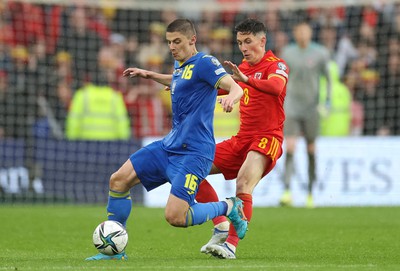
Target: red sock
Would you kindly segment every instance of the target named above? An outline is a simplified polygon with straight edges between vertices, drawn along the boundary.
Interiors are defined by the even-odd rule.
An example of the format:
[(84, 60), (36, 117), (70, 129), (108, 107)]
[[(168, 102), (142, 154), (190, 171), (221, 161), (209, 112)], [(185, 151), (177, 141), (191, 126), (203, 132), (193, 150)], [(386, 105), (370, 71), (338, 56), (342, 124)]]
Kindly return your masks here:
[[(214, 189), (205, 178), (200, 184), (199, 187), (196, 197), (195, 196), (196, 201), (200, 203), (215, 202), (219, 201), (218, 195), (217, 194)], [(226, 217), (224, 216), (219, 216), (212, 219), (214, 226), (219, 224), (220, 223), (227, 221)]]
[(243, 210), (246, 217), (249, 223), (252, 217), (253, 205), (252, 196), (251, 194), (241, 193), (236, 195), (238, 196), (237, 197), (241, 199), (243, 202)]
[[(236, 195), (243, 201), (243, 210), (248, 222), (250, 222), (252, 215), (253, 205), (252, 196), (253, 195), (244, 193), (240, 193)], [(239, 239), (235, 230), (233, 226), (233, 224), (230, 225), (229, 233), (228, 237), (226, 241), (227, 242), (235, 246), (235, 247), (238, 245)]]

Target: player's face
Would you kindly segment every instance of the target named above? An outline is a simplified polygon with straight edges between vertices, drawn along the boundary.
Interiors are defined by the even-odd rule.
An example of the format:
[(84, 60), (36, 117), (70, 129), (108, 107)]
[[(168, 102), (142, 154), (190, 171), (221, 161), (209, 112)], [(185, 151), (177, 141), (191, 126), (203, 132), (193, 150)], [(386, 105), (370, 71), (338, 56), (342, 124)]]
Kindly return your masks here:
[(263, 35), (259, 34), (255, 35), (251, 33), (238, 32), (237, 35), (237, 41), (239, 48), (247, 62), (252, 65), (256, 64), (261, 60), (265, 53), (265, 49), (266, 39), (265, 35)]
[(181, 33), (177, 32), (167, 32), (166, 35), (166, 39), (170, 50), (174, 59), (180, 62), (184, 62), (190, 58), (194, 53), (196, 50), (194, 44), (195, 44), (196, 36), (194, 36), (191, 38), (186, 37), (186, 36)]
[(302, 48), (306, 48), (311, 40), (312, 36), (312, 30), (310, 26), (306, 24), (302, 24), (297, 26), (296, 26), (293, 33), (297, 44)]

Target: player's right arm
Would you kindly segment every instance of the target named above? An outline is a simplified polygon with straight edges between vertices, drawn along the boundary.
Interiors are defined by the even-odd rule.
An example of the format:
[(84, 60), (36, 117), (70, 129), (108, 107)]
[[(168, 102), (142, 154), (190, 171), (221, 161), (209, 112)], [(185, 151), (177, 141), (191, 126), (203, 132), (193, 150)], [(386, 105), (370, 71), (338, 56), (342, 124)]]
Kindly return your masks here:
[(148, 79), (151, 79), (157, 82), (166, 86), (170, 86), (172, 79), (172, 74), (163, 74), (134, 67), (133, 68), (129, 68), (125, 70), (124, 69), (123, 76), (132, 78), (135, 77), (140, 77)]

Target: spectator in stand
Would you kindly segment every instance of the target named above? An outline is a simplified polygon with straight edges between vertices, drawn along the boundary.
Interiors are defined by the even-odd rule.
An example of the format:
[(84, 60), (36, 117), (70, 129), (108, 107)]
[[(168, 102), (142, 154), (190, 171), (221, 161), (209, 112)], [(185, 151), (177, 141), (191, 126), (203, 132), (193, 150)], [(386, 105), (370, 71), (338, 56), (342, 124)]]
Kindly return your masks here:
[(14, 45), (19, 45), (27, 47), (40, 40), (45, 40), (45, 27), (42, 7), (34, 4), (14, 1), (8, 1), (8, 7), (10, 14), (13, 42)]
[(9, 52), (9, 46), (6, 44), (0, 39), (0, 70), (2, 70), (6, 72), (9, 72), (12, 66), (12, 59)]
[(204, 20), (202, 20), (199, 24), (198, 22), (197, 30), (199, 34), (199, 38), (197, 42), (198, 44), (199, 50), (204, 52), (206, 53), (210, 53), (210, 42), (213, 24), (210, 23)]
[(282, 49), (289, 43), (289, 38), (287, 34), (283, 31), (279, 31), (275, 33), (274, 43), (274, 47), (270, 49), (272, 50), (277, 53), (275, 54), (279, 57), (282, 53)]
[(139, 43), (138, 39), (136, 35), (129, 35), (127, 39), (125, 49), (125, 54), (124, 58), (125, 60), (125, 64), (124, 62), (125, 67), (135, 66), (139, 66), (138, 61), (138, 57)]
[(107, 24), (107, 20), (104, 14), (100, 8), (96, 7), (91, 7), (87, 8), (87, 28), (93, 31), (102, 39), (102, 43), (104, 44), (108, 44), (110, 40), (110, 38), (111, 32)]
[(209, 41), (208, 40), (209, 44), (210, 53), (216, 57), (218, 59), (223, 60), (232, 59), (233, 48), (232, 47), (232, 34), (231, 29), (224, 27), (218, 27), (214, 29), (213, 29), (211, 33)]
[(384, 92), (379, 91), (378, 84), (380, 79), (378, 74), (376, 71), (369, 69), (364, 69), (361, 74), (361, 84), (362, 88), (354, 94), (354, 99), (362, 103), (364, 111), (364, 118), (363, 122), (364, 124), (363, 131), (362, 135), (377, 135), (382, 128), (383, 128), (385, 124), (384, 115), (386, 106), (385, 101)]
[(38, 94), (38, 88), (36, 82), (35, 72), (29, 69), (29, 52), (25, 47), (17, 46), (12, 49), (11, 54), (13, 61), (12, 68), (8, 74), (8, 83), (7, 92), (5, 96), (6, 105), (4, 110), (6, 122), (4, 129), (4, 135), (9, 138), (20, 139), (24, 141), (24, 164), (27, 168), (29, 172), (30, 190), (39, 193), (43, 193), (42, 178), (42, 165), (36, 161), (35, 157), (36, 139), (33, 132), (33, 126), (39, 117)]
[(9, 86), (13, 89), (8, 91), (11, 96), (9, 99), (10, 103), (14, 106), (14, 110), (7, 112), (15, 119), (9, 127), (9, 131), (8, 134), (12, 137), (29, 137), (31, 134), (31, 129), (38, 112), (37, 101), (37, 88), (35, 88), (35, 76), (29, 68), (29, 52), (25, 47), (17, 46), (11, 50), (11, 54), (13, 62), (12, 69), (9, 73), (8, 80)]
[[(170, 127), (166, 121), (168, 113), (165, 105), (160, 97), (160, 91), (164, 91), (162, 87), (157, 82), (143, 78), (138, 78), (135, 85), (131, 87), (125, 99), (132, 122), (132, 133), (135, 138), (142, 138), (148, 136), (164, 136)], [(150, 70), (157, 72), (162, 72), (163, 68), (163, 61), (159, 56), (155, 55), (149, 59), (145, 66)]]
[(74, 81), (72, 69), (71, 56), (66, 52), (59, 52), (53, 59), (54, 62), (52, 66), (54, 68), (49, 72), (48, 85), (44, 98), (45, 97), (50, 114), (50, 119), (53, 123), (54, 127), (58, 127), (61, 131), (62, 134), (64, 134), (65, 123), (66, 117), (70, 103), (72, 98), (73, 92)]
[(169, 9), (163, 9), (161, 12), (160, 16), (160, 20), (164, 25), (168, 25), (169, 23), (170, 22), (176, 20), (178, 18), (177, 11), (175, 9), (171, 8)]
[(345, 75), (345, 69), (350, 65), (349, 63), (358, 56), (358, 52), (351, 37), (349, 33), (345, 32), (339, 39), (338, 41), (336, 53), (334, 57), (335, 62), (338, 64), (339, 69), (339, 73), (341, 77)]
[(106, 77), (108, 84), (113, 88), (122, 92), (126, 92), (128, 85), (128, 79), (120, 76), (123, 71), (125, 67), (125, 46), (126, 40), (124, 36), (117, 33), (113, 33), (110, 37), (110, 44), (101, 48), (98, 55), (99, 61), (99, 67), (103, 72)]
[[(273, 9), (271, 9), (265, 12), (265, 25), (269, 27), (268, 28), (269, 37), (267, 41), (266, 47), (271, 50), (277, 55), (279, 56), (283, 47), (288, 44), (288, 36), (283, 30), (281, 24), (280, 13)], [(270, 6), (269, 3), (268, 6)]]
[(73, 97), (66, 121), (66, 137), (70, 140), (126, 140), (130, 138), (130, 129), (129, 120), (125, 104), (121, 93), (111, 88), (104, 79), (106, 77), (99, 71), (91, 82), (76, 91)]
[[(62, 85), (69, 89), (72, 95), (73, 86), (75, 86), (74, 79), (72, 59), (71, 55), (67, 52), (61, 51), (55, 55), (53, 68), (50, 74), (49, 79), (49, 84), (53, 87), (58, 87)], [(66, 97), (65, 101), (63, 98), (64, 103), (67, 105), (69, 104), (69, 100), (67, 97), (71, 95), (61, 95)]]
[(48, 81), (50, 69), (50, 62), (49, 57), (46, 52), (46, 44), (44, 40), (40, 40), (30, 46), (30, 51), (28, 64), (30, 69), (34, 75), (35, 83), (38, 89), (38, 94), (43, 95), (48, 87)]
[(0, 70), (0, 140), (4, 138), (6, 135), (6, 131), (8, 124), (9, 126), (9, 121), (7, 117), (6, 118), (7, 111), (6, 113), (7, 107), (7, 93), (9, 88), (8, 84), (8, 80), (6, 71), (2, 70)]
[(94, 67), (96, 66), (98, 53), (103, 44), (99, 35), (89, 29), (87, 24), (88, 20), (85, 8), (81, 7), (74, 8), (69, 15), (69, 24), (65, 33), (63, 33), (59, 40), (58, 47), (58, 51), (67, 51), (72, 57), (72, 62), (74, 65), (73, 70), (77, 85), (75, 89), (80, 87), (89, 79), (90, 73), (94, 71)]
[(9, 12), (4, 6), (0, 4), (0, 70), (7, 72), (10, 70), (12, 61), (9, 52), (10, 46), (13, 46), (12, 28), (11, 25), (7, 19), (7, 17)]
[(233, 23), (236, 15), (241, 9), (242, 6), (246, 4), (244, 0), (216, 0), (216, 4), (223, 6), (229, 5), (231, 7), (228, 9), (222, 10), (220, 14), (220, 18), (222, 22), (223, 25), (228, 25), (232, 26)]
[(378, 83), (379, 77), (377, 72), (367, 67), (364, 59), (359, 58), (352, 61), (349, 66), (347, 71), (345, 73), (345, 81), (351, 91), (354, 105), (356, 106), (352, 108), (358, 110), (362, 108), (362, 114), (357, 116), (356, 113), (360, 114), (360, 112), (352, 112), (357, 117), (362, 117), (361, 127), (355, 127), (359, 130), (355, 134), (364, 135), (376, 135), (379, 129), (384, 126), (384, 111), (385, 105), (384, 103), (383, 92), (378, 91)]
[(333, 29), (338, 35), (341, 35), (344, 27), (343, 21), (344, 17), (344, 11), (342, 7), (326, 7), (322, 8), (311, 8), (307, 11), (310, 17), (310, 23), (313, 29), (313, 40), (318, 40), (319, 37), (321, 37), (321, 30), (325, 28)]
[(388, 39), (388, 55), (387, 68), (381, 78), (380, 90), (378, 91), (385, 93), (385, 126), (377, 132), (382, 135), (400, 135), (400, 34)]
[(150, 58), (158, 57), (162, 61), (168, 58), (169, 53), (168, 49), (165, 45), (165, 37), (164, 37), (166, 26), (162, 23), (158, 22), (154, 22), (149, 25), (149, 41), (143, 44), (139, 48), (138, 57), (138, 61), (141, 67), (145, 67), (148, 65)]
[[(321, 127), (320, 136), (346, 136), (350, 135), (351, 119), (351, 105), (352, 97), (350, 92), (346, 85), (340, 80), (339, 73), (338, 65), (334, 61), (330, 61), (329, 66), (329, 71), (332, 83), (331, 107), (328, 114), (321, 114)], [(322, 104), (326, 100), (327, 90), (327, 81), (325, 77), (322, 77), (320, 81), (320, 100)]]
[(346, 68), (342, 77), (343, 82), (349, 90), (352, 98), (351, 109), (351, 122), (350, 135), (354, 136), (358, 136), (362, 135), (364, 125), (363, 120), (364, 122), (364, 109), (362, 103), (358, 101), (353, 99), (355, 93), (360, 87), (360, 83), (361, 79), (359, 74), (361, 69), (362, 69), (362, 65), (361, 61), (356, 61), (356, 60), (347, 64)]
[(322, 45), (326, 47), (329, 52), (330, 58), (333, 60), (336, 54), (337, 44), (337, 30), (333, 27), (327, 26), (322, 28), (321, 27), (319, 34), (319, 41)]
[(63, 131), (62, 127), (55, 116), (54, 108), (49, 105), (49, 91), (54, 91), (54, 87), (50, 85), (50, 77), (52, 64), (49, 57), (46, 53), (46, 45), (43, 39), (32, 45), (28, 64), (29, 69), (32, 74), (33, 82), (36, 85), (32, 86), (36, 89), (37, 96), (36, 99), (39, 109), (37, 118), (33, 125), (35, 137), (53, 138), (62, 139), (63, 137)]

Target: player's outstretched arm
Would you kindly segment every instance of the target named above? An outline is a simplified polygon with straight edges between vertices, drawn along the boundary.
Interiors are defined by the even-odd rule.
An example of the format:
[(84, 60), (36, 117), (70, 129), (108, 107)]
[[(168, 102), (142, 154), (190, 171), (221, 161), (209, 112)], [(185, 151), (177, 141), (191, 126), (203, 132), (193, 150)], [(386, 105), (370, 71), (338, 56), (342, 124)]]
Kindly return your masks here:
[(238, 82), (245, 82), (245, 84), (248, 80), (248, 77), (241, 72), (236, 64), (235, 64), (230, 61), (224, 61), (224, 66), (225, 66), (232, 70), (233, 73), (232, 76), (233, 79)]
[(135, 77), (140, 77), (148, 79), (151, 79), (157, 82), (166, 86), (170, 86), (172, 79), (172, 74), (162, 74), (155, 72), (138, 68), (134, 67), (132, 68), (127, 68), (127, 69), (123, 71), (123, 76), (132, 78)]
[(218, 87), (229, 92), (230, 93), (226, 96), (222, 97), (218, 99), (218, 102), (222, 105), (224, 112), (231, 112), (233, 109), (233, 105), (238, 102), (239, 102), (243, 94), (243, 90), (230, 76), (226, 76), (221, 79), (221, 80)]
[(238, 66), (230, 61), (224, 61), (224, 66), (225, 66), (231, 69), (233, 73), (232, 76), (233, 79), (238, 82), (243, 82), (253, 87), (258, 90), (275, 96), (279, 96), (282, 91), (287, 83), (287, 79), (283, 76), (276, 74), (272, 75), (267, 79), (257, 79), (249, 77), (243, 74), (238, 67)]

